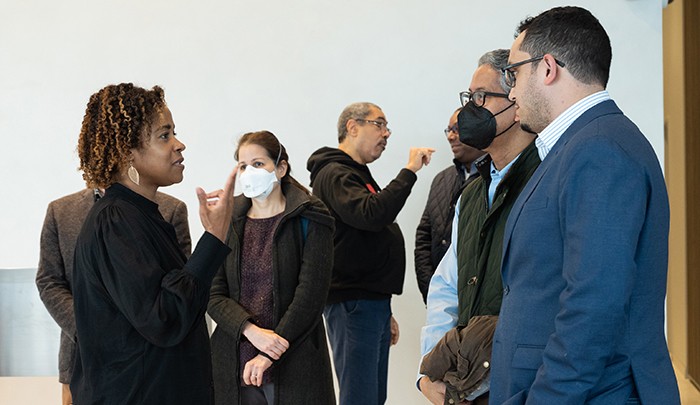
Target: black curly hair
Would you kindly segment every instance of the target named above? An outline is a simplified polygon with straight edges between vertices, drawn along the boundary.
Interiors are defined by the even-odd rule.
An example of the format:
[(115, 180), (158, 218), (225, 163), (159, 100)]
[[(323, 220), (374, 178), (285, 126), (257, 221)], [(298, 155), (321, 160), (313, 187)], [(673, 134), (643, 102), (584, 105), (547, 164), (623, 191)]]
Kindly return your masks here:
[(116, 85), (108, 85), (90, 97), (83, 120), (77, 149), (80, 160), (80, 168), (83, 172), (83, 177), (89, 187), (105, 188), (117, 182), (120, 172), (128, 162), (130, 151), (141, 147), (145, 141), (145, 131), (151, 123), (156, 113), (166, 106), (163, 88), (156, 86), (149, 90), (136, 86), (129, 82)]

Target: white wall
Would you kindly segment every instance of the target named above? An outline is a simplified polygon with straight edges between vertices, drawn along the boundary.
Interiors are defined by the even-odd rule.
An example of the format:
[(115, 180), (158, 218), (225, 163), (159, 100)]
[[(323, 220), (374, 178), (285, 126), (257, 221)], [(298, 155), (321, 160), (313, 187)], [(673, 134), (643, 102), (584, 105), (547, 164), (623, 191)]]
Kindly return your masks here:
[[(4, 150), (0, 165), (0, 230), (0, 268), (34, 267), (38, 260), (38, 237), (48, 201), (83, 187), (74, 149), (88, 96), (107, 84), (128, 81), (147, 87), (158, 84), (165, 88), (180, 139), (187, 145), (185, 181), (165, 190), (189, 203), (194, 240), (203, 230), (196, 216), (195, 187), (218, 188), (233, 163), (232, 152), (238, 135), (251, 130), (268, 129), (277, 134), (289, 150), (294, 174), (302, 183), (308, 183), (305, 160), (318, 146), (335, 145), (335, 120), (344, 106), (355, 101), (373, 101), (383, 108), (394, 131), (385, 154), (370, 167), (381, 185), (388, 182), (405, 163), (409, 146), (436, 146), (433, 164), (419, 173), (419, 180), (398, 220), (406, 236), (408, 265), (404, 295), (395, 299), (395, 311), (402, 328), (402, 340), (391, 356), (389, 403), (421, 403), (413, 383), (418, 357), (418, 335), (425, 311), (414, 281), (412, 251), (414, 231), (423, 208), (432, 176), (449, 164), (452, 155), (442, 132), (450, 113), (458, 106), (458, 92), (467, 88), (478, 57), (487, 50), (511, 45), (516, 24), (523, 18), (559, 4), (555, 0), (449, 1), (433, 2), (412, 0), (358, 1), (165, 1), (161, 0), (91, 1), (0, 0), (0, 139)], [(607, 29), (613, 44), (613, 64), (609, 90), (622, 109), (637, 123), (663, 158), (661, 23), (660, 0), (571, 1), (591, 9)]]

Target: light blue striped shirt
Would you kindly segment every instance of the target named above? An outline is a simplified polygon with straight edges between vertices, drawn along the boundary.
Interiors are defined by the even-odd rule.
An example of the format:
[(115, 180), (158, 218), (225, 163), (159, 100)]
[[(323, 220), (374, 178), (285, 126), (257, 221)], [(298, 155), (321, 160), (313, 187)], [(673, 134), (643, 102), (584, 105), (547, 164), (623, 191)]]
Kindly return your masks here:
[(514, 162), (518, 160), (520, 153), (515, 158), (502, 169), (501, 170), (497, 170), (492, 160), (490, 166), (490, 173), (491, 181), (489, 185), (488, 196), (488, 207), (490, 211), (493, 201), (497, 187), (508, 172)]
[(539, 156), (542, 162), (557, 142), (563, 133), (569, 128), (571, 124), (585, 112), (596, 105), (600, 103), (611, 99), (607, 89), (590, 95), (580, 100), (571, 106), (556, 118), (539, 134), (535, 141)]

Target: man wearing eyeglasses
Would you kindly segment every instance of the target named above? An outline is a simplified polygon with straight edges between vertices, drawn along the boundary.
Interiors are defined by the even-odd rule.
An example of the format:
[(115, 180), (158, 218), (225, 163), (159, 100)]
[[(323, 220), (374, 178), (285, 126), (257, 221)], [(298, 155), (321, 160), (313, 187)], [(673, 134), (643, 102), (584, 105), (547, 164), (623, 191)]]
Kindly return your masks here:
[[(481, 175), (467, 186), (458, 200), (452, 224), (452, 242), (431, 280), (428, 294), (426, 324), (421, 331), (421, 373), (418, 384), (422, 394), (434, 404), (444, 404), (446, 398), (453, 403), (473, 400), (475, 404), (488, 403), (488, 375), (470, 390), (461, 390), (453, 377), (458, 376), (459, 382), (469, 377), (470, 370), (449, 368), (449, 364), (458, 364), (457, 354), (444, 349), (450, 346), (460, 346), (447, 341), (454, 334), (445, 335), (452, 329), (462, 330), (473, 317), (498, 315), (502, 296), (500, 271), (503, 231), (509, 213), (517, 197), (540, 162), (534, 142), (534, 135), (525, 131), (517, 124), (514, 105), (508, 98), (509, 87), (503, 82), (500, 69), (507, 65), (509, 50), (499, 49), (487, 53), (480, 58), (479, 66), (473, 75), (469, 90), (459, 94), (464, 106), (458, 116), (458, 129), (460, 141), (489, 153), (476, 161), (475, 166)], [(484, 347), (490, 346), (480, 338), (467, 335), (463, 340), (465, 345)], [(482, 367), (483, 361), (474, 366)], [(484, 358), (491, 357), (488, 351)]]
[(416, 173), (430, 161), (433, 148), (410, 148), (407, 166), (382, 190), (373, 177), (367, 165), (378, 159), (386, 148), (391, 131), (383, 111), (373, 103), (354, 103), (344, 109), (338, 120), (338, 148), (324, 147), (313, 153), (307, 163), (313, 191), (327, 206), (336, 220), (334, 263), (331, 285), (324, 314), (340, 389), (339, 399), (340, 405), (359, 404), (363, 405), (382, 404), (386, 401), (389, 345), (398, 342), (398, 325), (392, 316), (390, 302), (392, 294), (401, 294), (405, 275), (405, 250), (403, 236), (395, 219), (406, 201), (417, 178)]
[(641, 132), (612, 101), (606, 90), (612, 54), (609, 37), (597, 19), (586, 10), (576, 7), (554, 8), (521, 23), (504, 73), (522, 127), (538, 133), (537, 150), (543, 161), (513, 207), (505, 229), (502, 271), (504, 294), (499, 321), (495, 334), (492, 360), (491, 401), (501, 404), (679, 404), (679, 394), (664, 335), (664, 301), (666, 292), (669, 207), (663, 175), (654, 150)]
[(473, 162), (485, 153), (459, 141), (457, 117), (461, 110), (461, 106), (452, 115), (444, 132), (454, 157), (453, 164), (436, 175), (431, 184), (427, 202), (419, 224), (416, 231), (414, 256), (415, 270), (419, 289), (423, 297), (424, 303), (427, 302), (428, 286), (437, 266), (447, 250), (451, 241), (451, 225), (457, 199), (466, 185), (479, 175)]

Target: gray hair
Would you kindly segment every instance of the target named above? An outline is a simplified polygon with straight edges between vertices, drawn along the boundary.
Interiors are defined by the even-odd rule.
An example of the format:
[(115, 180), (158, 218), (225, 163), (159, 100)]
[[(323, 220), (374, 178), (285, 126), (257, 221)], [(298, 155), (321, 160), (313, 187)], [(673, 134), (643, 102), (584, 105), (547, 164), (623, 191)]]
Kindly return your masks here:
[(367, 102), (358, 102), (348, 105), (344, 109), (339, 117), (337, 126), (338, 132), (338, 142), (342, 143), (347, 135), (347, 122), (351, 119), (365, 119), (370, 113), (372, 107), (382, 110), (377, 105)]
[(497, 49), (486, 53), (480, 58), (478, 62), (478, 66), (481, 66), (485, 64), (490, 66), (500, 74), (500, 84), (505, 93), (509, 93), (511, 89), (506, 83), (504, 76), (500, 73), (502, 73), (502, 69), (508, 65), (509, 51), (508, 49)]

